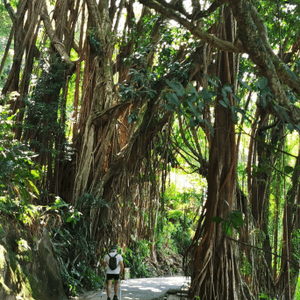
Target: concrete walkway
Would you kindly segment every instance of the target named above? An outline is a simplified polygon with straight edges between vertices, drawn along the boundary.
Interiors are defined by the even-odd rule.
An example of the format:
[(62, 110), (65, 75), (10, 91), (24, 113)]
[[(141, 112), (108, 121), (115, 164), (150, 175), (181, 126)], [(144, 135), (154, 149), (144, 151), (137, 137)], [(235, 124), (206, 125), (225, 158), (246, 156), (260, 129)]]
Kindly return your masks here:
[[(171, 289), (176, 289), (180, 290), (183, 286), (189, 284), (189, 279), (185, 277), (160, 277), (156, 278), (147, 278), (137, 279), (121, 280), (121, 300), (149, 300), (158, 298), (162, 296)], [(76, 298), (82, 300), (105, 300), (107, 299), (105, 290), (99, 290), (97, 291), (93, 291)], [(120, 300), (120, 293), (118, 297)]]

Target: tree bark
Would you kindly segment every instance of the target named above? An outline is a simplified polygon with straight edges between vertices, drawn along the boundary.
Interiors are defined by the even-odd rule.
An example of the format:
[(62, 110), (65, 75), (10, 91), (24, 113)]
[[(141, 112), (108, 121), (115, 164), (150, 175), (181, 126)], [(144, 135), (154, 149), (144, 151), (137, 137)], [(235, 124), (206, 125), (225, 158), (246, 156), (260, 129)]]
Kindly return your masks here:
[[(222, 100), (222, 96), (218, 96), (215, 107), (215, 120), (214, 129), (209, 156), (209, 168), (207, 181), (208, 187), (208, 193), (205, 208), (205, 219), (203, 225), (199, 224), (203, 233), (203, 237), (199, 245), (194, 248), (194, 266), (192, 274), (192, 294), (203, 299), (241, 299), (243, 293), (241, 287), (241, 281), (238, 268), (238, 262), (233, 244), (225, 236), (224, 228), (219, 224), (212, 221), (212, 217), (219, 217), (225, 219), (232, 210), (236, 208), (236, 184), (237, 150), (235, 140), (235, 127), (230, 109), (224, 107), (219, 101)], [(218, 65), (220, 66), (219, 75), (222, 85), (226, 84), (230, 84), (234, 85), (235, 75), (236, 74), (234, 58), (233, 54), (226, 52), (220, 52)], [(222, 38), (227, 41), (233, 41), (235, 37), (234, 19), (231, 10), (225, 7), (223, 15), (225, 26), (222, 32)], [(234, 105), (234, 100), (231, 95), (227, 95), (231, 105)]]

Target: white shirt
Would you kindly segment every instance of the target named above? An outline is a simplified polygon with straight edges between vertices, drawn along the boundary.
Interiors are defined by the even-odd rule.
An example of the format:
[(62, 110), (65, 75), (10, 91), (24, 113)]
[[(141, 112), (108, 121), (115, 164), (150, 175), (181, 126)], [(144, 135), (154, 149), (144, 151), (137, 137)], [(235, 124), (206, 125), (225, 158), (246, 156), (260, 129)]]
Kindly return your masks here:
[[(111, 270), (109, 267), (109, 258), (111, 258), (107, 255), (105, 256), (104, 261), (107, 263), (106, 268), (106, 273), (109, 274), (119, 274), (120, 272), (120, 265), (119, 263), (123, 261), (123, 259), (121, 255), (119, 253), (116, 257), (117, 261), (117, 268), (115, 270)], [(116, 255), (117, 251), (116, 250), (111, 252), (108, 254), (112, 257)]]

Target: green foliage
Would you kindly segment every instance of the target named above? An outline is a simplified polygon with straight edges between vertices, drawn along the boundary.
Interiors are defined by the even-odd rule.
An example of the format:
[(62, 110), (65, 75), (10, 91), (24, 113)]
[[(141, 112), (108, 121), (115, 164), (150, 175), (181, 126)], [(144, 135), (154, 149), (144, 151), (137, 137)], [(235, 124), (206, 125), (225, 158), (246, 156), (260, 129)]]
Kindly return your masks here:
[[(123, 101), (131, 101), (129, 100), (137, 101), (142, 99), (147, 98), (151, 99), (155, 97), (156, 93), (154, 88), (155, 82), (153, 79), (153, 74), (147, 72), (145, 65), (144, 57), (141, 55), (136, 53), (130, 58), (131, 62), (133, 59), (139, 61), (140, 67), (139, 69), (131, 69), (129, 74), (132, 78), (130, 84), (124, 83), (119, 85), (119, 95)], [(137, 114), (135, 111), (131, 117), (131, 122), (137, 120)]]
[(195, 228), (198, 220), (197, 215), (198, 210), (202, 203), (202, 196), (193, 189), (189, 189), (184, 191), (180, 191), (180, 186), (176, 186), (174, 183), (167, 188), (165, 195), (165, 199), (166, 213), (161, 212), (159, 215), (155, 234), (156, 247), (159, 251), (164, 252), (162, 251), (168, 252), (170, 250), (181, 255), (182, 255), (187, 248), (191, 243)]
[(260, 299), (268, 299), (269, 300), (269, 299), (268, 295), (264, 294), (265, 293), (260, 293), (260, 296), (259, 294)]
[(96, 198), (94, 195), (86, 193), (83, 193), (79, 198), (77, 202), (77, 208), (81, 210), (86, 210), (86, 209), (90, 210), (92, 208), (97, 208), (104, 207), (104, 206), (108, 207), (108, 204), (101, 198)]
[(251, 271), (252, 271), (251, 265), (247, 258), (247, 257), (244, 252), (243, 254), (242, 252), (241, 259), (240, 271), (243, 276), (251, 275)]
[(77, 295), (79, 293), (84, 290), (91, 290), (98, 289), (102, 287), (104, 282), (104, 279), (96, 275), (96, 273), (88, 266), (83, 262), (79, 262), (76, 267), (72, 267), (70, 271), (65, 268), (62, 269), (62, 276), (65, 290), (68, 295), (73, 296)]
[[(31, 204), (32, 199), (39, 197), (39, 192), (34, 183), (39, 178), (41, 173), (38, 166), (33, 160), (35, 155), (27, 149), (25, 145), (13, 139), (12, 126), (14, 116), (10, 115), (6, 108), (1, 106), (0, 111), (1, 116), (0, 123), (0, 213), (19, 221), (26, 225), (31, 225), (38, 219), (52, 228), (52, 240), (55, 251), (62, 268), (62, 275), (64, 280), (65, 288), (68, 293), (73, 295), (82, 289), (93, 289), (102, 286), (102, 279), (96, 275), (95, 267), (97, 259), (95, 255), (95, 245), (89, 234), (89, 226), (82, 217), (82, 213), (62, 200), (61, 198), (57, 197), (54, 203), (48, 207), (42, 207)], [(90, 195), (83, 195), (78, 202), (85, 210), (89, 204), (89, 208), (104, 205), (101, 201), (94, 198)]]
[(34, 161), (34, 154), (23, 144), (13, 138), (12, 127), (14, 116), (9, 114), (7, 107), (0, 106), (0, 212), (5, 215), (15, 218), (25, 224), (30, 224), (39, 214), (37, 207), (31, 204), (32, 200), (38, 197), (39, 192), (34, 182), (39, 179), (41, 173), (38, 166)]
[[(162, 78), (169, 73), (179, 80), (188, 80), (188, 71), (191, 66), (191, 62), (181, 63), (174, 61), (174, 57), (176, 57), (177, 52), (176, 48), (183, 43), (187, 43), (189, 39), (190, 34), (184, 30), (179, 28), (170, 28), (155, 15), (149, 15), (143, 17), (143, 30), (137, 28), (137, 24), (133, 22), (133, 28), (130, 35), (125, 39), (126, 43), (133, 42), (134, 48), (131, 55), (122, 60), (126, 65), (131, 66), (129, 75), (131, 76), (130, 82), (124, 82), (119, 85), (119, 95), (123, 101), (147, 99), (153, 99), (157, 94), (157, 88), (159, 88)], [(161, 37), (157, 45), (153, 45), (151, 34), (160, 20), (161, 24), (160, 31)], [(156, 63), (151, 70), (147, 67), (149, 55), (154, 49), (158, 49)], [(135, 121), (138, 114), (135, 112), (128, 118), (131, 123)]]
[(20, 202), (29, 202), (30, 200), (38, 195), (38, 191), (34, 183), (35, 180), (39, 179), (40, 173), (37, 166), (34, 162), (34, 154), (23, 144), (18, 141), (13, 139), (12, 127), (14, 116), (9, 114), (9, 112), (6, 107), (0, 106), (0, 152), (1, 150), (0, 159), (0, 195), (14, 199), (18, 198)]
[(233, 210), (233, 211), (229, 213), (227, 217), (225, 219), (220, 217), (215, 217), (211, 218), (212, 221), (218, 223), (223, 223), (222, 225), (224, 233), (227, 235), (231, 236), (232, 234), (232, 229), (234, 229), (238, 230), (244, 223), (243, 214), (242, 212), (237, 210)]
[(277, 298), (273, 298), (269, 297), (270, 296), (266, 293), (268, 292), (263, 292), (265, 293), (260, 293), (259, 295), (259, 299), (274, 300), (278, 299)]
[(191, 242), (191, 234), (189, 230), (188, 229), (190, 225), (191, 227), (192, 221), (193, 220), (187, 219), (181, 219), (180, 222), (174, 224), (170, 222), (168, 224), (170, 231), (170, 246), (173, 251), (179, 254), (183, 255), (186, 249), (190, 246)]
[(179, 62), (173, 59), (177, 56), (179, 48), (185, 46), (187, 50), (191, 53), (196, 49), (197, 43), (192, 39), (190, 39), (191, 33), (182, 28), (166, 26), (161, 28), (161, 37), (160, 44), (158, 48), (159, 50), (157, 54), (158, 56), (158, 63), (155, 67), (154, 72), (158, 78), (165, 77), (168, 75), (171, 75), (179, 81), (186, 81), (188, 78), (189, 70), (191, 66), (191, 62)]
[[(2, 59), (4, 55), (4, 53), (7, 43), (11, 28), (12, 28), (12, 22), (1, 0), (0, 5), (1, 22), (0, 25), (0, 58)], [(10, 53), (9, 53), (6, 59), (6, 61), (2, 72), (0, 75), (0, 90), (2, 90), (2, 86), (3, 87), (8, 76), (9, 71), (12, 63), (13, 57), (14, 56)], [(1, 64), (1, 59), (0, 62)]]
[(300, 27), (296, 17), (299, 13), (300, 8), (298, 0), (292, 1), (278, 1), (266, 0), (264, 1), (260, 1), (260, 8), (259, 12), (260, 16), (263, 16), (265, 22), (272, 47), (278, 48), (278, 45), (283, 44), (285, 37), (289, 36), (286, 47), (289, 48), (296, 40), (299, 33)]
[[(244, 118), (248, 118), (245, 110), (240, 108), (240, 98), (234, 93), (233, 89), (230, 85), (226, 84), (222, 86), (218, 78), (213, 79), (206, 75), (204, 75), (211, 87), (210, 91), (204, 87), (199, 93), (192, 84), (189, 83), (187, 88), (184, 88), (182, 84), (176, 80), (172, 82), (166, 79), (166, 82), (173, 91), (166, 94), (166, 98), (167, 104), (165, 105), (165, 109), (174, 111), (181, 115), (184, 115), (189, 121), (192, 128), (203, 123), (209, 128), (212, 134), (214, 134), (214, 130), (211, 124), (207, 119), (202, 117), (203, 108), (212, 103), (216, 96), (220, 94), (221, 98), (218, 103), (229, 110), (230, 110), (233, 122), (237, 123), (239, 119), (237, 114), (239, 114)], [(230, 94), (236, 101), (235, 105), (231, 105), (227, 95)]]
[(51, 207), (49, 208), (48, 213), (55, 211), (58, 215), (62, 226), (53, 226), (51, 236), (55, 252), (61, 265), (64, 288), (68, 295), (75, 295), (84, 289), (90, 290), (99, 288), (103, 286), (104, 278), (98, 277), (96, 270), (97, 261), (95, 245), (95, 241), (90, 237), (89, 230), (89, 226), (82, 216), (82, 213), (62, 200), (58, 197)]
[(150, 242), (146, 240), (137, 241), (133, 239), (132, 239), (126, 250), (126, 251), (123, 257), (124, 262), (125, 266), (130, 268), (130, 273), (132, 278), (138, 278), (149, 277), (151, 274), (149, 266), (146, 264), (146, 260), (150, 255), (151, 251), (150, 250)]
[(49, 55), (48, 53), (44, 53), (40, 61), (40, 69), (42, 70), (38, 80), (32, 80), (33, 92), (23, 98), (25, 105), (24, 138), (26, 141), (30, 136), (30, 146), (35, 149), (35, 151), (41, 155), (47, 155), (52, 154), (54, 158), (62, 158), (63, 155), (69, 155), (68, 151), (65, 150), (70, 148), (65, 137), (65, 125), (60, 121), (65, 119), (66, 110), (64, 100), (61, 96), (61, 90), (65, 83), (65, 76), (66, 66), (57, 55)]
[(214, 131), (211, 125), (206, 119), (202, 117), (202, 110), (205, 106), (207, 104), (211, 103), (213, 98), (217, 95), (213, 92), (209, 92), (204, 88), (199, 95), (193, 85), (189, 84), (186, 90), (181, 83), (176, 81), (172, 82), (166, 79), (166, 82), (175, 93), (171, 92), (166, 95), (166, 99), (167, 103), (164, 107), (168, 110), (171, 110), (185, 116), (188, 120), (189, 118), (190, 126), (193, 128), (202, 123), (206, 124), (210, 130), (213, 135)]
[[(26, 225), (31, 225), (36, 224), (35, 221), (49, 227), (51, 231), (51, 238), (53, 247), (57, 258), (60, 264), (64, 287), (67, 294), (75, 296), (79, 292), (83, 290), (91, 290), (103, 287), (104, 278), (98, 276), (96, 266), (97, 262), (97, 258), (95, 254), (95, 242), (89, 236), (89, 229), (88, 225), (84, 220), (81, 213), (58, 197), (52, 205), (48, 207), (43, 207), (26, 204), (21, 204), (16, 201), (7, 201), (9, 200), (0, 198), (0, 210), (2, 215), (6, 216), (10, 216)], [(28, 245), (21, 240), (18, 243), (19, 252), (22, 253), (22, 260), (29, 258), (31, 254), (28, 250)]]
[[(153, 99), (156, 94), (156, 88), (158, 81), (158, 74), (155, 72), (151, 72), (147, 67), (147, 59), (149, 54), (153, 49), (154, 46), (151, 40), (151, 33), (158, 18), (156, 15), (147, 15), (143, 17), (143, 27), (142, 34), (135, 19), (131, 19), (133, 27), (129, 35), (126, 35), (120, 42), (120, 47), (125, 46), (129, 43), (133, 43), (133, 51), (128, 57), (124, 58), (123, 63), (128, 66), (130, 66), (129, 76), (131, 77), (130, 82), (122, 82), (119, 86), (119, 92), (120, 98), (124, 101), (139, 101), (143, 99)], [(139, 112), (133, 112), (129, 117), (129, 123), (137, 121)]]
[(3, 215), (8, 216), (21, 222), (25, 225), (32, 225), (33, 221), (37, 219), (40, 214), (39, 207), (34, 205), (23, 202), (21, 202), (17, 199), (13, 199), (6, 197), (0, 197), (0, 213)]
[(297, 286), (295, 294), (295, 300), (300, 300), (300, 277), (298, 277)]
[(287, 128), (291, 131), (298, 128), (292, 124), (289, 117), (287, 112), (284, 108), (272, 101), (274, 98), (270, 88), (269, 89), (268, 83), (268, 79), (264, 77), (255, 83), (256, 87), (258, 91), (258, 95), (261, 100), (261, 104), (263, 108), (266, 108), (271, 105), (276, 112), (280, 119), (282, 120), (283, 124), (287, 124)]
[(65, 83), (64, 77), (64, 73), (66, 70), (66, 66), (65, 64), (58, 55), (54, 54), (51, 55), (46, 52), (39, 62), (39, 66), (42, 71), (41, 75), (35, 83), (36, 83), (34, 91), (30, 101), (38, 102), (40, 99), (41, 103), (45, 96), (49, 96), (50, 97), (57, 94)]
[(291, 241), (293, 246), (293, 258), (298, 264), (300, 261), (300, 230), (298, 229), (299, 230), (294, 230), (292, 233), (292, 237)]
[(102, 55), (103, 53), (103, 45), (102, 45), (97, 37), (96, 33), (96, 29), (94, 28), (89, 28), (88, 33), (88, 38), (90, 43), (94, 49), (94, 50), (98, 55)]

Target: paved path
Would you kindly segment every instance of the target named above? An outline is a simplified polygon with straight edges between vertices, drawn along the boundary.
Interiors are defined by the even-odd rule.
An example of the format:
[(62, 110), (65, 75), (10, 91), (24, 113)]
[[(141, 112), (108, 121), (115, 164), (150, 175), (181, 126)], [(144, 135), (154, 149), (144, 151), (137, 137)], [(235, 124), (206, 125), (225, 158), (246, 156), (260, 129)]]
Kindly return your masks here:
[[(121, 280), (121, 300), (149, 300), (157, 298), (165, 294), (168, 290), (173, 289), (180, 289), (184, 285), (188, 285), (188, 279), (185, 277), (160, 277), (156, 278), (147, 278), (137, 279)], [(101, 290), (90, 292), (76, 299), (85, 300), (106, 300), (106, 291)]]

